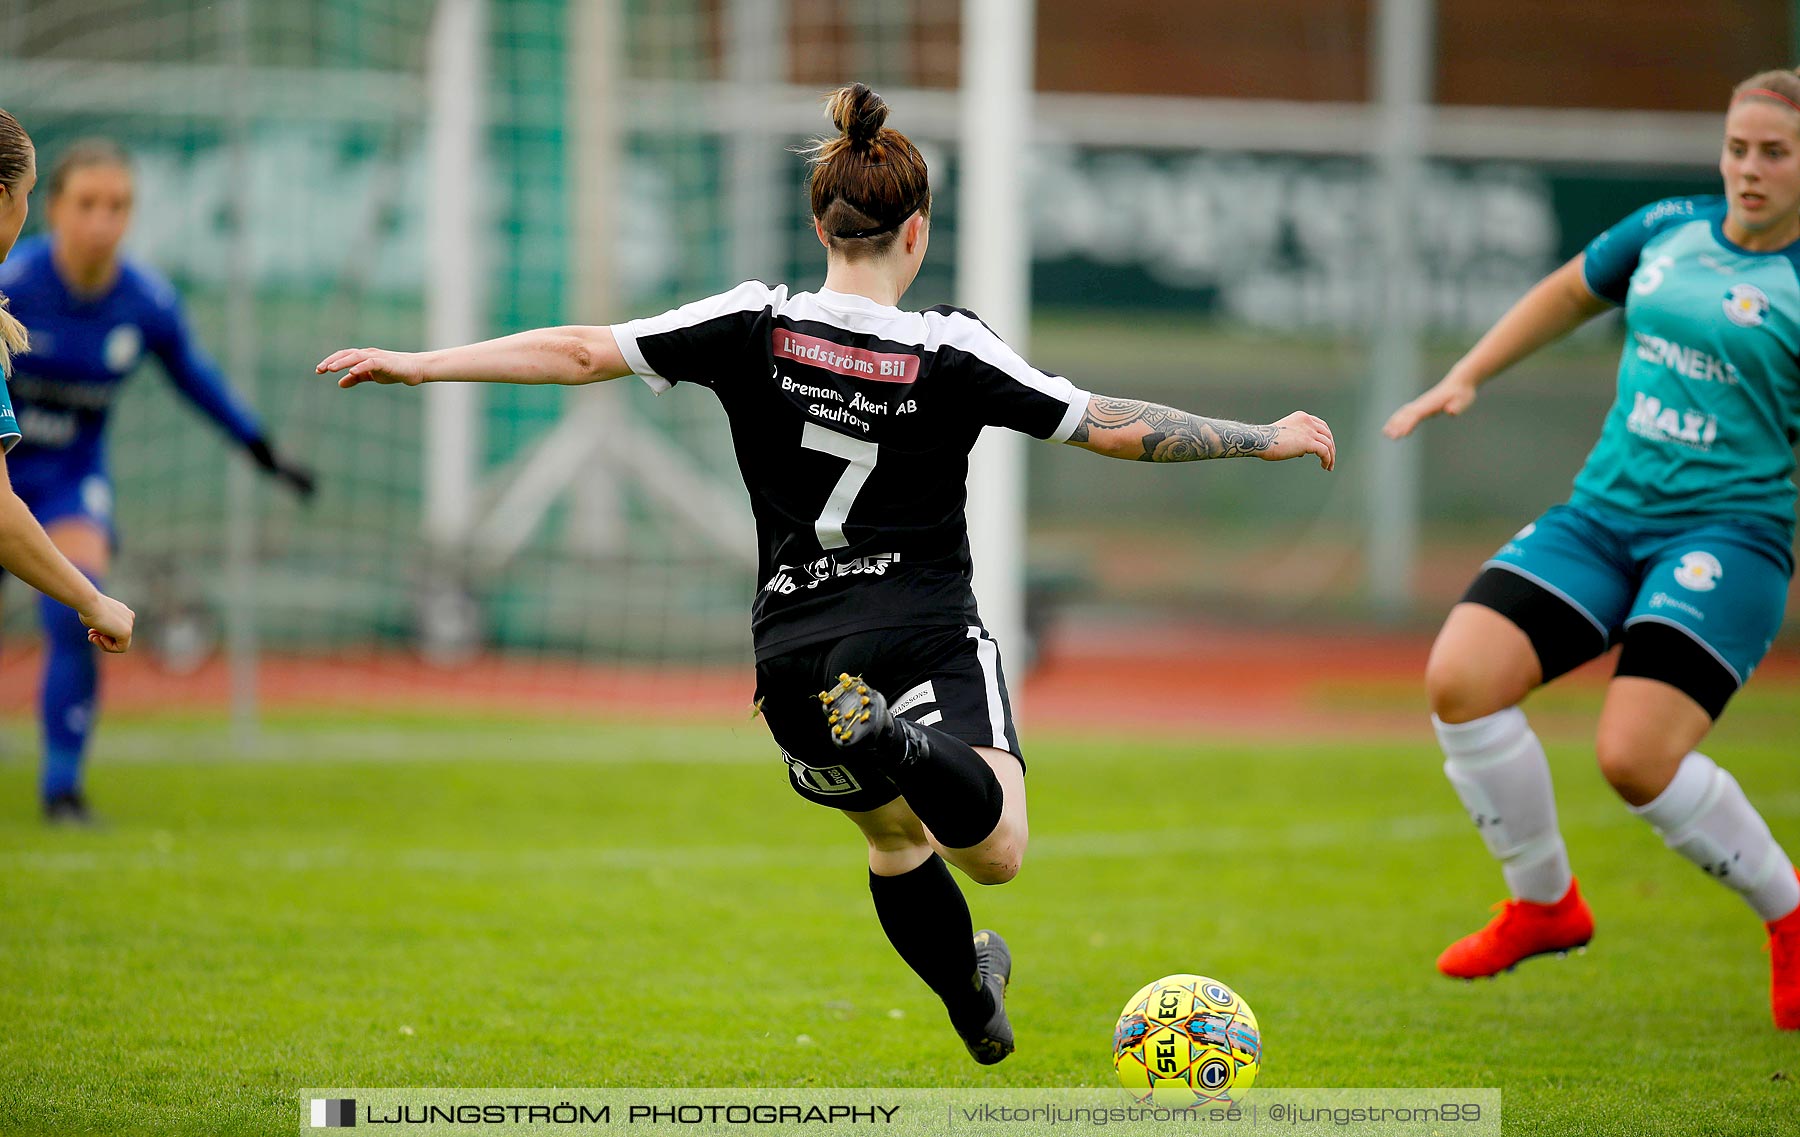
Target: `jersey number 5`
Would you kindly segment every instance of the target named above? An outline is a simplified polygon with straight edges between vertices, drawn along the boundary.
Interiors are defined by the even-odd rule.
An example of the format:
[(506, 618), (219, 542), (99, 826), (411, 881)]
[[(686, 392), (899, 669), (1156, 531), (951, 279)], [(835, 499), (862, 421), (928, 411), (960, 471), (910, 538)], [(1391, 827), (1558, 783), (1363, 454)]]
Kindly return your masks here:
[(849, 464), (831, 491), (815, 524), (815, 534), (824, 550), (846, 547), (849, 543), (842, 528), (855, 499), (872, 473), (878, 459), (879, 444), (849, 437), (827, 429), (813, 422), (804, 423), (801, 446), (805, 449), (818, 451), (846, 460)]
[(1658, 289), (1664, 281), (1666, 269), (1674, 265), (1674, 259), (1665, 255), (1657, 257), (1642, 267), (1631, 282), (1630, 291), (1640, 296), (1648, 295)]

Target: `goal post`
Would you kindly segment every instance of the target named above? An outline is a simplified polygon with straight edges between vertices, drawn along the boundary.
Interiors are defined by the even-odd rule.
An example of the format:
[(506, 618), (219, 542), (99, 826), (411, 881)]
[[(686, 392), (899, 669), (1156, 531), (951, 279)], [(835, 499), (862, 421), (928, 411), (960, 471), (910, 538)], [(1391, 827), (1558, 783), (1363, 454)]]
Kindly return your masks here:
[[(480, 338), (485, 324), (482, 317), (484, 232), (477, 194), (486, 176), (482, 145), (488, 0), (438, 0), (428, 42), (426, 148), (430, 191), (424, 203), (426, 238), (426, 339), (429, 349), (453, 346)], [(463, 539), (474, 519), (477, 467), (476, 442), (481, 390), (475, 383), (432, 384), (424, 390), (424, 528), (428, 541), (442, 556)]]
[[(1030, 240), (1022, 178), (1032, 125), (1032, 56), (1034, 45), (1035, 0), (963, 0), (956, 293), (961, 304), (975, 311), (1022, 355), (1028, 350), (1030, 290)], [(1025, 441), (1012, 431), (985, 429), (970, 459), (967, 517), (975, 572), (974, 587), (984, 623), (1013, 660), (1015, 677), (1019, 677), (1028, 658), (1025, 627)]]

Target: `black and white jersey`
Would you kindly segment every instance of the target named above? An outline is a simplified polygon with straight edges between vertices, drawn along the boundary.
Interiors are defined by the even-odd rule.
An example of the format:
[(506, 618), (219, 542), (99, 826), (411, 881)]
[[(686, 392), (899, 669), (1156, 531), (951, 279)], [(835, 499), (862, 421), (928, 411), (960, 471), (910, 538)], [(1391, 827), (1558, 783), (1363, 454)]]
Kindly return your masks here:
[(1035, 370), (971, 313), (944, 305), (914, 313), (834, 290), (789, 295), (787, 289), (750, 281), (726, 293), (612, 328), (625, 360), (659, 394), (681, 381), (711, 388), (727, 412), (738, 463), (750, 496), (758, 533), (761, 586), (751, 616), (758, 659), (855, 631), (887, 627), (978, 624), (964, 512), (969, 453), (984, 426), (1001, 426), (1058, 443), (1069, 438), (1086, 409), (1089, 396), (1064, 378)]

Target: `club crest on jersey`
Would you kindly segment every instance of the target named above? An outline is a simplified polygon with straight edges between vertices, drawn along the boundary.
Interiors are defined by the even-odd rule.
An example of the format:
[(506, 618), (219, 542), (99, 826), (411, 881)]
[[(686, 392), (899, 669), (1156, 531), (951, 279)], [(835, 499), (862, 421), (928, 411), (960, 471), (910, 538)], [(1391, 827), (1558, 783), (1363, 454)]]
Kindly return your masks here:
[(1716, 557), (1704, 551), (1695, 551), (1684, 554), (1674, 573), (1674, 580), (1684, 588), (1699, 592), (1711, 591), (1717, 587), (1717, 580), (1723, 576), (1722, 565)]
[(1770, 308), (1769, 297), (1759, 288), (1749, 283), (1739, 283), (1731, 286), (1726, 292), (1723, 303), (1724, 313), (1735, 325), (1742, 327), (1756, 327), (1763, 324)]
[(123, 374), (135, 366), (140, 356), (143, 344), (142, 334), (135, 325), (121, 324), (113, 328), (104, 339), (102, 348), (103, 360), (107, 369), (115, 374)]

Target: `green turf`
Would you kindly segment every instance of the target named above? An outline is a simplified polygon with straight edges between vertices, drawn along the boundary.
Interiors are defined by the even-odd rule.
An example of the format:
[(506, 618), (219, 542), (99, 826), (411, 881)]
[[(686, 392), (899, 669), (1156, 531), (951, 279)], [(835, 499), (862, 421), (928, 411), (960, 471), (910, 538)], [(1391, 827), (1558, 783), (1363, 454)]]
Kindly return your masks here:
[[(1233, 983), (1257, 1009), (1267, 1042), (1262, 1084), (1293, 1086), (1477, 1086), (1502, 1088), (1508, 1134), (1800, 1132), (1800, 1038), (1769, 1026), (1761, 930), (1741, 902), (1671, 855), (1607, 793), (1578, 736), (1552, 742), (1567, 839), (1600, 925), (1586, 956), (1533, 962), (1495, 983), (1455, 984), (1433, 974), (1434, 952), (1484, 919), (1499, 879), (1443, 782), (1428, 732), (1405, 744), (1296, 745), (1272, 729), (1266, 739), (1028, 737), (1034, 840), (1024, 873), (1004, 889), (968, 888), (978, 922), (1003, 929), (1015, 949), (1018, 1054), (991, 1071), (969, 1063), (927, 991), (894, 959), (870, 913), (858, 840), (847, 822), (790, 794), (759, 723), (689, 729), (415, 718), (275, 722), (265, 759), (223, 762), (215, 723), (114, 720), (102, 733), (92, 792), (112, 823), (104, 832), (45, 831), (32, 814), (31, 770), (18, 744), (0, 774), (0, 1132), (292, 1132), (298, 1089), (309, 1086), (1007, 1086), (1108, 1084), (1110, 1027), (1125, 998), (1147, 979), (1197, 970)], [(1799, 695), (1752, 693), (1708, 747), (1741, 781), (1790, 849), (1800, 850)]]

